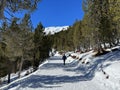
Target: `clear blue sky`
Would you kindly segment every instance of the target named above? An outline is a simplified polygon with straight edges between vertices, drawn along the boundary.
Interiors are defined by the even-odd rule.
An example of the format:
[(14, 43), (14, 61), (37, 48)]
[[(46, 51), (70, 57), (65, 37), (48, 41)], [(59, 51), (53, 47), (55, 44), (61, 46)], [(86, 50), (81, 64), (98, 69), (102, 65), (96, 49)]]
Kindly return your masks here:
[(82, 8), (82, 0), (42, 0), (38, 5), (38, 9), (31, 14), (31, 19), (34, 27), (36, 27), (39, 22), (41, 22), (42, 23), (44, 27), (55, 26), (62, 26), (71, 25), (75, 22), (76, 18), (77, 20), (81, 20), (82, 19), (84, 14)]

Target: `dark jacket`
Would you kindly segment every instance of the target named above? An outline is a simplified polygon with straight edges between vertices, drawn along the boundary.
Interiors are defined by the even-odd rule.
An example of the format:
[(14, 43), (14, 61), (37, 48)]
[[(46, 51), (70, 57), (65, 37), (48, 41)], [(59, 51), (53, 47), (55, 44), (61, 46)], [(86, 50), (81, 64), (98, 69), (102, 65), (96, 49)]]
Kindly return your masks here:
[(66, 60), (67, 58), (64, 54), (62, 58), (64, 60)]

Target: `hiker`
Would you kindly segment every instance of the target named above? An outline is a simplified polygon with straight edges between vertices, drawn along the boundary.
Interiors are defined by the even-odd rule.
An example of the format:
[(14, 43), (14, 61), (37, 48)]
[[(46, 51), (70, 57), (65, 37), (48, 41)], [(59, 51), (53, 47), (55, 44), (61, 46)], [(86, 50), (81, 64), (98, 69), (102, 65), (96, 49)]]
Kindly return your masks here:
[(63, 63), (65, 66), (65, 61), (67, 58), (65, 55), (65, 53), (62, 58), (63, 59)]

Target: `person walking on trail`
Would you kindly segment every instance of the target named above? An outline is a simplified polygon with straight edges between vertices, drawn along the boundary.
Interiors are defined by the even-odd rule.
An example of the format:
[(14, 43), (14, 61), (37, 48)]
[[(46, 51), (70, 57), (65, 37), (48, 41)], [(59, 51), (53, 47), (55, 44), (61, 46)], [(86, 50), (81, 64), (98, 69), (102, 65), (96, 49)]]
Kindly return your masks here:
[(65, 66), (65, 62), (67, 58), (65, 55), (65, 53), (62, 58), (63, 59), (63, 63)]

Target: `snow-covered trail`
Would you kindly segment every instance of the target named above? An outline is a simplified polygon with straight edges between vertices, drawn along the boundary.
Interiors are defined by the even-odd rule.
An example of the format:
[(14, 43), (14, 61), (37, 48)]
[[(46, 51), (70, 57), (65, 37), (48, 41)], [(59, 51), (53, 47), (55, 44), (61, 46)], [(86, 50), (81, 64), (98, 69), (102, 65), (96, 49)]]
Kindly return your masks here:
[[(79, 56), (84, 58), (81, 60), (88, 60), (89, 62), (89, 64), (82, 64), (82, 61), (75, 60), (69, 57), (68, 57), (66, 61), (66, 65), (64, 67), (62, 57), (58, 55), (50, 58), (44, 63), (41, 65), (37, 71), (27, 76), (17, 80), (4, 87), (2, 90), (120, 90), (120, 71), (119, 73), (120, 65), (120, 51), (114, 51), (116, 52), (111, 52), (105, 55), (98, 57), (92, 57), (91, 52), (84, 54), (82, 54)], [(109, 79), (106, 79), (106, 77), (101, 70), (101, 68), (109, 75)]]
[(3, 90), (28, 90), (26, 89), (31, 90), (50, 90), (48, 89), (53, 90), (61, 90), (62, 86), (66, 83), (72, 83), (77, 82), (79, 81), (78, 77), (79, 79), (80, 74), (72, 71), (68, 71), (65, 69), (68, 69), (72, 66), (70, 65), (74, 65), (76, 62), (72, 60), (72, 61), (70, 60), (66, 62), (66, 65), (63, 65), (63, 59), (62, 61), (61, 56), (53, 56), (55, 57), (51, 57), (47, 62), (46, 60), (46, 63), (39, 67), (39, 70), (38, 70), (32, 74), (28, 76), (27, 77), (20, 80), (15, 81), (17, 82), (12, 83), (5, 89)]

